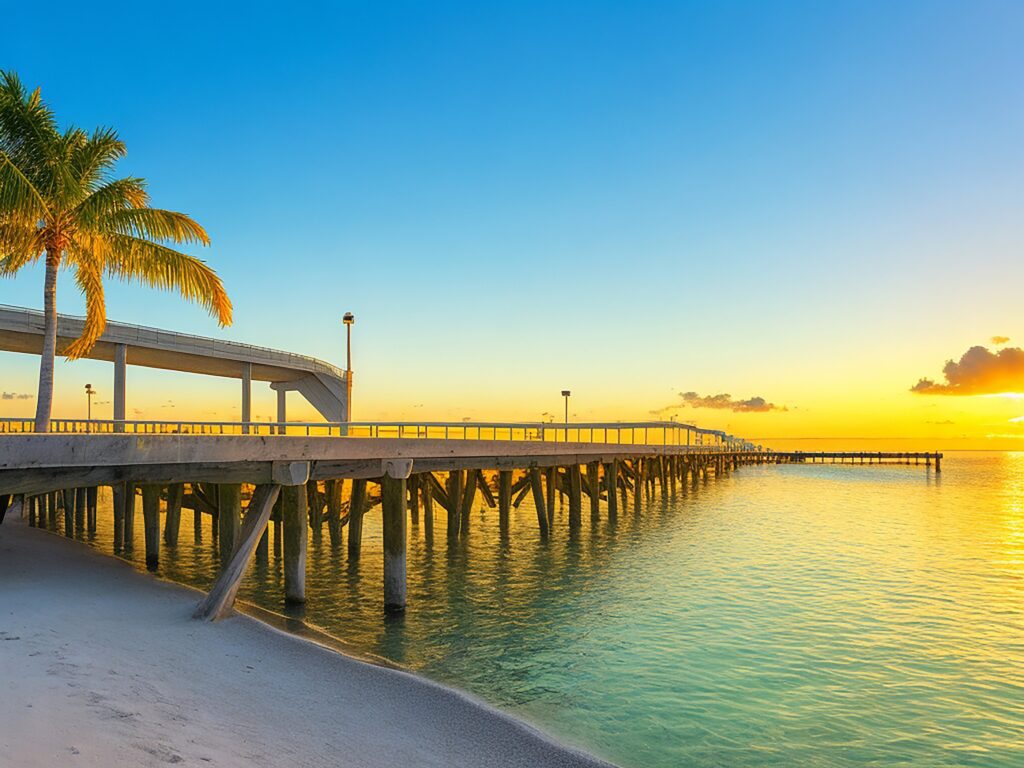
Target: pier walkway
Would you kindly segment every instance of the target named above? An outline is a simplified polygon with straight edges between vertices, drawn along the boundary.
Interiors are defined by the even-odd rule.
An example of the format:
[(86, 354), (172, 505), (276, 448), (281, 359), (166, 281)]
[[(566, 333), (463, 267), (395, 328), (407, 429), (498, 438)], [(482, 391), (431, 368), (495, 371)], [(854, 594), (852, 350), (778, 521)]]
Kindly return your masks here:
[(223, 570), (196, 615), (215, 619), (230, 609), (241, 579), (253, 557), (266, 559), (270, 525), (283, 549), (285, 600), (304, 602), (308, 528), (328, 529), (332, 544), (340, 547), (345, 529), (349, 559), (360, 557), (363, 517), (378, 504), (383, 513), (385, 611), (401, 612), (406, 606), (406, 530), (410, 519), (432, 527), (436, 505), (447, 517), (447, 540), (452, 545), (468, 534), (473, 509), (479, 502), (497, 510), (501, 531), (508, 532), (510, 510), (531, 497), (542, 539), (552, 534), (556, 498), (567, 504), (570, 536), (581, 530), (585, 501), (592, 521), (613, 520), (631, 501), (635, 515), (659, 486), (662, 493), (682, 491), (750, 464), (923, 462), (939, 471), (941, 454), (771, 452), (724, 433), (673, 422), (566, 424), (538, 423), (396, 422), (302, 423), (54, 421), (51, 433), (32, 434), (30, 419), (0, 419), (0, 515), (9, 504), (33, 524), (54, 523), (63, 514), (65, 532), (96, 529), (96, 486), (112, 487), (115, 552), (132, 545), (137, 493), (141, 495), (147, 566), (157, 567), (162, 546), (176, 546), (183, 508), (192, 509), (197, 532), (207, 514), (219, 543)]

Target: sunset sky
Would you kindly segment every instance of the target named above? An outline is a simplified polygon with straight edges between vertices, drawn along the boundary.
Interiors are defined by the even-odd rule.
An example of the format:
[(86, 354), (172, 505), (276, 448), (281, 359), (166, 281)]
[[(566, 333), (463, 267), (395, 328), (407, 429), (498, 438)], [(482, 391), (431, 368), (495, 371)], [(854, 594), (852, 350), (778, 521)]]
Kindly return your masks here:
[[(842, 443), (956, 448), (1024, 448), (1024, 399), (996, 395), (1024, 390), (1024, 47), (1024, 4), (1009, 2), (611, 3), (340, 3), (295, 14), (295, 6), (177, 4), (173, 22), (159, 6), (53, 4), (44, 34), (5, 35), (0, 64), (40, 87), (64, 124), (117, 127), (130, 152), (119, 171), (148, 178), (154, 205), (188, 212), (207, 227), (214, 245), (201, 254), (221, 273), (235, 304), (235, 325), (223, 331), (199, 309), (172, 296), (110, 283), (107, 314), (113, 319), (287, 349), (344, 365), (343, 312), (355, 312), (355, 419), (536, 420), (561, 410), (560, 390), (569, 387), (576, 420), (635, 420), (676, 417), (753, 438), (843, 438)], [(130, 368), (128, 418), (238, 418), (239, 382)], [(111, 365), (84, 361), (58, 364), (55, 417), (84, 416), (86, 381), (100, 390), (96, 415), (110, 416)], [(3, 415), (33, 414), (38, 358), (0, 352)], [(40, 308), (42, 271), (0, 281), (0, 303)], [(39, 9), (23, 4), (5, 10), (5, 27), (37, 28)], [(66, 274), (58, 287), (60, 311), (82, 313), (82, 300)], [(268, 386), (255, 385), (254, 415), (271, 418), (275, 402)], [(295, 395), (289, 417), (314, 418)]]

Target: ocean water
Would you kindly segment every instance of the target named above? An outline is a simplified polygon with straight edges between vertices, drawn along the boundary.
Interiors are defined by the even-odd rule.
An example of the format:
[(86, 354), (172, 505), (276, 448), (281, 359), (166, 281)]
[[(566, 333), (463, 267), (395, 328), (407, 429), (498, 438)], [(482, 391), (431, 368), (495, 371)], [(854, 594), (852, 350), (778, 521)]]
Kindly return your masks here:
[[(421, 522), (409, 527), (409, 606), (405, 617), (385, 620), (382, 614), (382, 562), (379, 506), (366, 517), (362, 557), (354, 564), (323, 535), (310, 537), (305, 620), (365, 652), (382, 656), (432, 678), (460, 687), (622, 766), (1024, 766), (1024, 454), (948, 453), (940, 476), (919, 467), (801, 465), (749, 467), (683, 492), (656, 494), (637, 515), (620, 503), (619, 521), (591, 523), (585, 498), (583, 531), (571, 537), (562, 507), (549, 542), (539, 540), (529, 499), (513, 512), (509, 536), (501, 538), (495, 510), (475, 507), (469, 538), (449, 548), (441, 509), (430, 536)], [(201, 543), (193, 540), (191, 512), (185, 510), (178, 547), (163, 549), (159, 574), (204, 588), (214, 579), (218, 559), (207, 516)], [(283, 613), (281, 564), (271, 548), (270, 564), (250, 571), (239, 598)], [(109, 495), (103, 492), (95, 547), (111, 552)], [(141, 507), (131, 557), (142, 568), (143, 551)]]

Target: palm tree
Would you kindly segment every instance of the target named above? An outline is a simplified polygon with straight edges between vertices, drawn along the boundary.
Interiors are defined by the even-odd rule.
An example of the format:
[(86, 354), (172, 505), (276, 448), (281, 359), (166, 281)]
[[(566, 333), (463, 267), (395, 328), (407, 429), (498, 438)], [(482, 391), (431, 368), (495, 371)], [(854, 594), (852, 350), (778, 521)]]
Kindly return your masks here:
[(112, 129), (96, 129), (91, 135), (74, 127), (61, 133), (39, 90), (29, 93), (14, 73), (0, 71), (0, 276), (9, 276), (26, 266), (45, 258), (44, 310), (45, 330), (40, 367), (35, 431), (48, 432), (52, 404), (54, 364), (57, 337), (56, 288), (58, 272), (62, 267), (71, 271), (87, 306), (83, 334), (61, 351), (69, 360), (86, 356), (106, 327), (103, 276), (144, 283), (155, 288), (178, 291), (186, 299), (202, 304), (223, 326), (231, 324), (232, 306), (218, 275), (202, 261), (169, 246), (178, 244), (207, 246), (210, 240), (202, 227), (185, 214), (149, 207), (144, 179), (113, 177), (114, 165), (127, 151)]

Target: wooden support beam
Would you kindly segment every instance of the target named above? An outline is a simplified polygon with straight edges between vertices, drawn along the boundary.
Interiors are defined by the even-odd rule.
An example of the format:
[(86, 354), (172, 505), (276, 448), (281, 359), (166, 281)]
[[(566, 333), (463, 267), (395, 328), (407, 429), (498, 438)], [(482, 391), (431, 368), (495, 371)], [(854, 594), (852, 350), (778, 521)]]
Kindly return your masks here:
[(634, 487), (633, 491), (634, 509), (634, 514), (639, 514), (641, 510), (642, 496), (644, 483), (643, 480), (643, 467), (640, 457), (633, 460), (632, 468), (634, 479), (633, 483)]
[(221, 563), (226, 565), (230, 560), (239, 539), (241, 524), (241, 484), (219, 484), (218, 489), (218, 528), (219, 550)]
[(147, 569), (154, 570), (159, 566), (160, 522), (160, 502), (162, 487), (155, 485), (142, 485), (142, 493), (144, 524), (145, 560)]
[(176, 483), (167, 487), (167, 508), (164, 529), (164, 542), (171, 547), (177, 545), (179, 536), (181, 512), (184, 494), (184, 484)]
[(193, 614), (193, 618), (215, 621), (225, 615), (232, 608), (240, 584), (257, 543), (265, 535), (274, 504), (282, 487), (275, 485), (258, 485), (248, 505), (238, 544), (231, 559), (218, 576), (211, 590), (199, 604)]
[(498, 480), (499, 488), (498, 497), (499, 519), (499, 530), (502, 535), (507, 535), (509, 527), (509, 521), (512, 497), (512, 470), (500, 470), (498, 474)]
[(361, 540), (363, 517), (366, 510), (367, 480), (358, 479), (353, 481), (352, 485), (350, 503), (348, 543), (348, 554), (350, 561), (358, 559), (361, 549)]
[(488, 483), (483, 471), (477, 471), (476, 478), (476, 485), (488, 508), (492, 509), (496, 508), (497, 504), (493, 492)]
[(318, 481), (314, 479), (310, 479), (307, 483), (307, 501), (310, 527), (312, 528), (314, 535), (322, 534), (324, 500), (320, 494)]
[(286, 486), (281, 489), (283, 526), (283, 545), (285, 601), (291, 603), (305, 603), (305, 593), (308, 517), (306, 497), (306, 484), (293, 486)]
[(540, 470), (536, 468), (532, 468), (528, 470), (530, 480), (530, 484), (536, 509), (538, 520), (539, 532), (542, 537), (547, 537), (549, 529), (548, 517), (545, 507), (545, 502), (544, 489), (541, 481)]
[(390, 613), (404, 613), (406, 601), (406, 480), (385, 474), (381, 479), (384, 564), (384, 611)]

